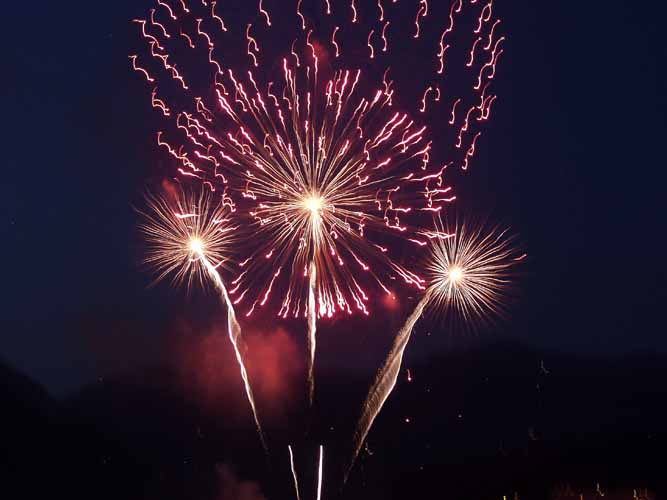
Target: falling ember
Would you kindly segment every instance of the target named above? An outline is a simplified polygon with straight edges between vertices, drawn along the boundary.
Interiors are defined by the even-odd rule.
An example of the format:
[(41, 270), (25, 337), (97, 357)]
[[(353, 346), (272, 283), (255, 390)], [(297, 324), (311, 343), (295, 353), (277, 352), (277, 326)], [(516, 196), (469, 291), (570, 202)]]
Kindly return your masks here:
[(187, 282), (188, 288), (195, 279), (203, 285), (206, 276), (215, 284), (227, 309), (228, 325), (228, 334), (236, 355), (245, 389), (262, 446), (268, 452), (266, 442), (259, 419), (247, 372), (239, 346), (241, 342), (241, 329), (236, 319), (235, 311), (219, 271), (229, 257), (229, 249), (234, 240), (232, 236), (238, 228), (229, 223), (229, 214), (234, 208), (230, 199), (223, 195), (221, 203), (215, 207), (211, 205), (211, 195), (203, 193), (197, 197), (185, 194), (178, 196), (175, 201), (149, 195), (147, 197), (148, 211), (142, 214), (146, 219), (139, 227), (145, 237), (148, 247), (146, 263), (155, 269), (158, 281), (172, 275), (174, 284)]

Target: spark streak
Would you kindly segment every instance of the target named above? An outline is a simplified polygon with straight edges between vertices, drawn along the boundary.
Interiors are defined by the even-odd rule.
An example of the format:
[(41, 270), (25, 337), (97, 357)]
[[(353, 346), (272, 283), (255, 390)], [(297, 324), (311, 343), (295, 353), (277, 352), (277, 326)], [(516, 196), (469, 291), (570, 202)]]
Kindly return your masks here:
[(132, 62), (133, 69), (136, 71), (143, 73), (149, 83), (150, 81), (151, 83), (155, 81), (144, 68), (139, 67), (136, 63), (137, 55), (133, 55), (129, 56), (129, 58)]
[(299, 486), (298, 483), (296, 471), (294, 463), (294, 458), (292, 449), (291, 445), (288, 445), (289, 454), (290, 458), (290, 464), (293, 478), (296, 495), (296, 500), (300, 500)]
[(371, 30), (369, 33), (367, 41), (367, 44), (370, 50), (370, 59), (373, 59), (374, 57), (374, 48), (372, 44), (372, 34), (373, 36), (375, 30)]
[(382, 51), (387, 53), (388, 47), (388, 40), (386, 36), (386, 31), (391, 21), (387, 21), (382, 28), (381, 37), (383, 41), (383, 47)]
[(321, 500), (322, 487), (323, 471), (323, 459), (324, 449), (322, 445), (320, 445), (319, 450), (319, 460), (318, 475), (317, 496), (317, 500)]
[(259, 4), (258, 9), (261, 14), (265, 17), (266, 23), (268, 27), (271, 27), (271, 20), (268, 12), (262, 7), (263, 0), (259, 0)]
[(339, 26), (335, 26), (332, 35), (331, 41), (335, 48), (335, 56), (337, 59), (340, 55), (340, 53), (339, 46), (335, 39), (337, 31), (340, 29)]

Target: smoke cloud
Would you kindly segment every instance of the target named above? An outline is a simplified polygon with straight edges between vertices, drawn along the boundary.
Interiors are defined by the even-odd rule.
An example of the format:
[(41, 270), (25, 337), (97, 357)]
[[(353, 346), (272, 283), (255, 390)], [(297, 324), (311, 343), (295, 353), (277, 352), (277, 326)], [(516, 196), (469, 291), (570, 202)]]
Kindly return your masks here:
[(259, 484), (255, 482), (241, 479), (231, 465), (227, 464), (219, 464), (215, 467), (218, 479), (218, 493), (214, 500), (268, 500), (261, 491)]

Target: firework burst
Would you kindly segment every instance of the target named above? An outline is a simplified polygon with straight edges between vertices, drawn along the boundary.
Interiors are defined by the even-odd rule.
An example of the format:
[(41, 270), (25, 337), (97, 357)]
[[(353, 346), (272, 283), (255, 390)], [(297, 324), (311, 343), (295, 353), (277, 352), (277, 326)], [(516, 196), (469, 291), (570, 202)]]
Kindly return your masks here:
[(199, 195), (181, 193), (172, 200), (148, 194), (146, 198), (148, 210), (141, 212), (145, 221), (139, 226), (147, 244), (147, 253), (144, 261), (156, 274), (155, 283), (171, 276), (173, 286), (185, 285), (189, 290), (195, 282), (202, 286), (209, 282), (207, 264), (211, 264), (216, 268), (228, 262), (236, 228), (230, 221), (229, 216), (231, 204), (225, 196), (218, 205), (213, 205), (211, 197), (208, 193), (202, 191)]
[(506, 305), (508, 293), (511, 289), (513, 271), (517, 263), (525, 258), (516, 243), (516, 237), (510, 234), (508, 229), (501, 229), (497, 227), (471, 226), (460, 222), (457, 227), (451, 229), (451, 237), (434, 239), (430, 257), (425, 267), (430, 284), (430, 295), (434, 309), (444, 314), (459, 314), (465, 325), (471, 325), (478, 321), (485, 322), (502, 314)]
[[(250, 218), (254, 237), (239, 249), (242, 259), (229, 293), (246, 316), (278, 297), (276, 310), (280, 316), (308, 316), (310, 295), (314, 293), (317, 317), (359, 311), (365, 314), (376, 289), (392, 294), (398, 281), (422, 288), (422, 279), (404, 267), (405, 244), (425, 246), (421, 233), (433, 214), (455, 198), (444, 178), (445, 164), (431, 162), (432, 144), (428, 128), (421, 123), (434, 115), (448, 118), (452, 137), (452, 160), (466, 170), (481, 132), (476, 129), (488, 120), (495, 97), (489, 90), (502, 49), (497, 19), (493, 19), (493, 2), (452, 2), (449, 7), (415, 0), (412, 6), (385, 2), (342, 5), (296, 0), (294, 13), (284, 12), (284, 2), (266, 1), (237, 8), (218, 2), (160, 1), (145, 19), (134, 20), (149, 49), (147, 54), (130, 55), (131, 65), (151, 86), (151, 105), (176, 127), (158, 133), (158, 143), (180, 164), (179, 175), (200, 181), (213, 190), (225, 185), (239, 193), (240, 212)], [(409, 113), (394, 107), (399, 85), (392, 80), (393, 45), (402, 51), (411, 46), (425, 67), (411, 83)], [(451, 95), (440, 88), (453, 64), (461, 63), (464, 86), (448, 85)], [(470, 45), (463, 37), (459, 54), (449, 42), (456, 26), (469, 30)], [(363, 73), (349, 64), (370, 68)], [(280, 7), (281, 16), (271, 16)]]
[[(130, 56), (131, 66), (150, 87), (150, 104), (172, 125), (157, 134), (157, 144), (177, 162), (179, 177), (196, 180), (211, 189), (234, 193), (239, 224), (245, 235), (235, 246), (239, 260), (230, 269), (235, 273), (228, 294), (215, 267), (226, 258), (199, 251), (210, 246), (201, 236), (152, 254), (164, 277), (175, 270), (178, 281), (201, 280), (206, 271), (218, 283), (232, 316), (235, 305), (247, 316), (266, 306), (282, 317), (307, 317), (310, 399), (312, 403), (317, 318), (338, 314), (367, 313), (377, 292), (391, 294), (403, 284), (424, 291), (424, 297), (397, 339), (392, 366), (384, 369), (374, 401), (378, 411), (390, 391), (382, 394), (397, 367), (415, 321), (432, 299), (441, 306), (460, 305), (474, 294), (479, 301), (464, 311), (469, 318), (490, 298), (489, 290), (466, 292), (471, 283), (467, 268), (447, 268), (448, 286), (434, 274), (432, 285), (408, 266), (405, 259), (434, 241), (437, 247), (450, 235), (432, 228), (431, 218), (456, 198), (444, 177), (448, 166), (467, 170), (496, 97), (490, 87), (505, 41), (494, 15), (493, 0), (433, 2), (427, 0), (332, 3), (328, 0), (293, 0), (294, 12), (285, 11), (285, 0), (242, 1), (238, 5), (206, 0), (160, 0), (147, 18), (134, 20), (148, 49)], [(428, 120), (437, 120), (448, 133), (449, 151), (435, 151)], [(391, 67), (401, 66), (409, 81), (400, 95)], [(464, 78), (444, 81), (451, 69), (458, 66)], [(413, 58), (392, 56), (392, 48)], [(425, 71), (412, 72), (419, 60)], [(431, 157), (447, 158), (448, 162), (434, 162)], [(377, 412), (365, 421), (370, 428)], [(215, 265), (207, 266), (209, 254)]]
[[(376, 282), (386, 293), (390, 293), (387, 281), (398, 276), (409, 284), (419, 286), (422, 280), (390, 257), (390, 246), (382, 243), (386, 237), (419, 242), (417, 234), (407, 222), (414, 213), (439, 211), (451, 197), (449, 187), (443, 187), (442, 170), (428, 171), (428, 156), (432, 144), (425, 137), (426, 127), (417, 125), (408, 115), (390, 109), (391, 93), (378, 89), (369, 97), (357, 96), (360, 87), (361, 71), (339, 71), (321, 87), (317, 85), (314, 66), (296, 68), (283, 59), (282, 81), (272, 89), (285, 100), (281, 103), (255, 88), (255, 98), (239, 92), (238, 99), (252, 115), (240, 118), (224, 95), (220, 96), (223, 108), (238, 127), (237, 134), (230, 133), (221, 140), (227, 149), (228, 160), (243, 172), (244, 188), (241, 194), (254, 223), (255, 233), (238, 285), (231, 291), (237, 303), (248, 302), (247, 315), (267, 302), (283, 275), (289, 284), (284, 289), (279, 315), (296, 317), (307, 314), (310, 288), (314, 288), (317, 316), (331, 316), (337, 311), (368, 313), (364, 274)], [(258, 277), (268, 277), (267, 285), (255, 287)]]

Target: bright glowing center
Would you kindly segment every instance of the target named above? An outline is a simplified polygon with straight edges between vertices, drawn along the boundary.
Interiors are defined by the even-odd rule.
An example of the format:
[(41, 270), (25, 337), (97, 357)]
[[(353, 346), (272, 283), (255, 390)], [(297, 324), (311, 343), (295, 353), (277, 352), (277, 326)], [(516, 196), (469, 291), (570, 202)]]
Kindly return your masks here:
[(463, 276), (463, 272), (461, 268), (457, 266), (450, 268), (449, 275), (449, 280), (454, 283), (460, 282), (462, 280)]
[(303, 204), (306, 209), (311, 213), (311, 217), (315, 219), (319, 217), (320, 213), (323, 208), (323, 200), (319, 195), (312, 194), (304, 199)]
[(193, 253), (198, 254), (202, 253), (203, 251), (204, 245), (202, 241), (198, 238), (194, 237), (190, 239), (190, 249)]

